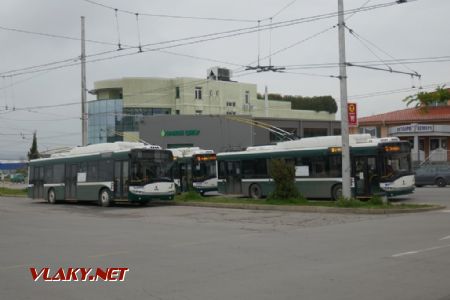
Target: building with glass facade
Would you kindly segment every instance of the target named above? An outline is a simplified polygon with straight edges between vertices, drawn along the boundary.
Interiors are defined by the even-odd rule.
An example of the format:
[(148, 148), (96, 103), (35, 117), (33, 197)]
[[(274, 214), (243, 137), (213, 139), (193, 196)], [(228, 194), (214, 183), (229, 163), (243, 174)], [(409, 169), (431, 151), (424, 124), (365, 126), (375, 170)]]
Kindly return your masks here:
[(248, 83), (242, 83), (230, 80), (230, 73), (226, 69), (214, 68), (208, 70), (207, 79), (191, 78), (126, 78), (94, 82), (94, 88), (90, 93), (96, 95), (97, 99), (88, 103), (88, 144), (126, 140), (134, 140), (139, 139), (139, 127), (145, 116), (162, 115), (248, 115), (255, 117), (284, 118), (306, 120), (335, 121), (335, 114), (322, 111), (302, 110), (292, 110), (290, 102), (272, 100), (266, 101), (257, 99), (257, 85)]

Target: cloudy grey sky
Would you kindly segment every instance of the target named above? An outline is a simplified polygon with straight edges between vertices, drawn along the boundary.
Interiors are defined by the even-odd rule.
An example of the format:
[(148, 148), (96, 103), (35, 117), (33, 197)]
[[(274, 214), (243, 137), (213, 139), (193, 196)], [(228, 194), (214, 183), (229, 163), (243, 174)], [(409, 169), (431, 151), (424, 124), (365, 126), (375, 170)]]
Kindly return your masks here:
[[(158, 50), (163, 46), (173, 46), (181, 42), (143, 47), (145, 52), (138, 54), (136, 48), (114, 52), (118, 38), (114, 10), (99, 6), (84, 0), (1, 0), (0, 8), (0, 159), (25, 157), (31, 143), (31, 133), (37, 129), (40, 150), (81, 144), (80, 105), (65, 105), (80, 101), (80, 68), (76, 60), (80, 53), (80, 16), (86, 16), (87, 55), (110, 52), (102, 55), (89, 56), (88, 60), (111, 58), (87, 63), (87, 83), (90, 90), (94, 81), (131, 76), (178, 77), (186, 76), (204, 78), (208, 67), (219, 65), (235, 70), (235, 80), (257, 84), (261, 93), (268, 84), (270, 92), (308, 96), (331, 95), (339, 102), (339, 80), (329, 77), (338, 75), (336, 64), (338, 60), (337, 29), (332, 28), (337, 22), (337, 16), (308, 22), (282, 23), (280, 27), (264, 31), (272, 16), (272, 24), (336, 12), (338, 0), (248, 0), (244, 1), (190, 0), (163, 0), (145, 1), (93, 0), (99, 3), (122, 10), (139, 13), (140, 43), (144, 45), (257, 26), (257, 20), (261, 20), (261, 31)], [(422, 75), (421, 85), (432, 90), (435, 84), (449, 83), (450, 31), (448, 16), (450, 0), (418, 0), (409, 3), (359, 12), (348, 17), (347, 24), (358, 36), (347, 35), (347, 61), (371, 64), (406, 72), (416, 71)], [(410, 88), (421, 84), (416, 80), (412, 81), (410, 76), (350, 67), (348, 72), (349, 99), (358, 103), (360, 117), (404, 108), (403, 98), (418, 91)], [(122, 44), (136, 47), (139, 43), (135, 15), (118, 12), (120, 39)], [(272, 65), (289, 67), (287, 73), (260, 73), (242, 72), (242, 67), (255, 62), (259, 49), (261, 59), (273, 52)], [(346, 10), (396, 2), (392, 0), (344, 0)], [(56, 62), (76, 65), (38, 72), (33, 71), (61, 66), (57, 64), (34, 69), (16, 70)], [(150, 16), (144, 14), (203, 17), (208, 19), (173, 18)], [(16, 29), (74, 38), (74, 40), (20, 32)], [(312, 68), (304, 69), (307, 64), (323, 64)], [(402, 90), (396, 93), (376, 94), (380, 92)], [(263, 59), (260, 64), (267, 65), (269, 60)], [(445, 57), (438, 62), (434, 57)], [(409, 59), (401, 64), (397, 60)], [(235, 19), (226, 21), (212, 19)]]

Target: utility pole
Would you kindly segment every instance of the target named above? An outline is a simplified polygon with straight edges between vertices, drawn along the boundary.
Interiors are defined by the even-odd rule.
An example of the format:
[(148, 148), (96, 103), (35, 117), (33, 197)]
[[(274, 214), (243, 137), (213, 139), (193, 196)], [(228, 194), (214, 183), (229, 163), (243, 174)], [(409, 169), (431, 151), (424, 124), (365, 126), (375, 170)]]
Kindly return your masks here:
[(265, 116), (266, 118), (269, 117), (269, 110), (268, 93), (268, 88), (266, 84), (265, 89), (264, 99), (265, 101)]
[(86, 101), (87, 96), (86, 81), (86, 65), (85, 42), (85, 17), (81, 15), (81, 109), (82, 131), (82, 146), (87, 146), (87, 122)]
[(338, 26), (339, 48), (339, 58), (340, 72), (339, 76), (340, 82), (340, 92), (341, 126), (342, 148), (342, 196), (347, 199), (351, 197), (351, 187), (350, 164), (349, 137), (348, 117), (347, 98), (347, 79), (345, 45), (345, 31), (344, 8), (343, 0), (338, 0)]

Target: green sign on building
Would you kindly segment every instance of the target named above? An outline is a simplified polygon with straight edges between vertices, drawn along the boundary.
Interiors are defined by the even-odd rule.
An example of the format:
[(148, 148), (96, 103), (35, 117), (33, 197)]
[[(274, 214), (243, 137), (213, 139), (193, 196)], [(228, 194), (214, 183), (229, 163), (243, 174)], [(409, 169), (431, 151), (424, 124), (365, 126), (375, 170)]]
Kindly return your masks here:
[(160, 134), (162, 138), (163, 137), (180, 136), (197, 136), (200, 134), (200, 130), (196, 129), (184, 130), (166, 130), (162, 129)]

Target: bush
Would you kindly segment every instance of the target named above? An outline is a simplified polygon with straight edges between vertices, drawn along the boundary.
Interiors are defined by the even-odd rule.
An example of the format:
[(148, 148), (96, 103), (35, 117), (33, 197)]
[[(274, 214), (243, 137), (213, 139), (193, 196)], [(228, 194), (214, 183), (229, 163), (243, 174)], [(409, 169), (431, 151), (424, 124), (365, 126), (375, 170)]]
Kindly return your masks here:
[(368, 200), (368, 204), (376, 206), (379, 206), (388, 205), (388, 203), (384, 203), (382, 197), (378, 195), (374, 195)]
[(199, 200), (203, 198), (198, 192), (194, 191), (190, 191), (183, 193), (177, 197), (178, 199), (182, 201), (195, 200)]
[(303, 198), (300, 194), (295, 184), (295, 170), (294, 165), (286, 163), (285, 159), (274, 159), (270, 161), (269, 168), (269, 174), (273, 179), (275, 183), (275, 188), (273, 192), (269, 195), (269, 199), (281, 199), (285, 200), (290, 199), (296, 199)]

